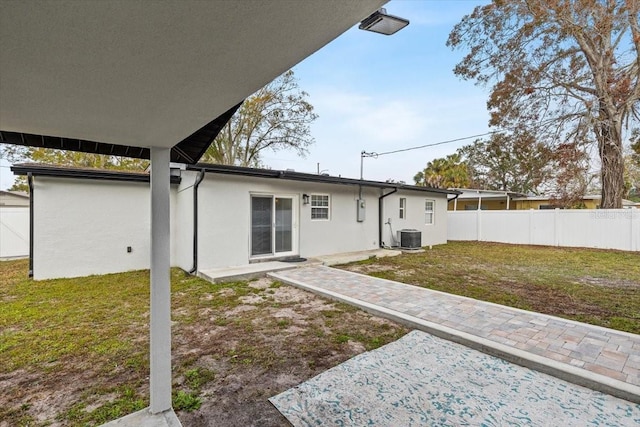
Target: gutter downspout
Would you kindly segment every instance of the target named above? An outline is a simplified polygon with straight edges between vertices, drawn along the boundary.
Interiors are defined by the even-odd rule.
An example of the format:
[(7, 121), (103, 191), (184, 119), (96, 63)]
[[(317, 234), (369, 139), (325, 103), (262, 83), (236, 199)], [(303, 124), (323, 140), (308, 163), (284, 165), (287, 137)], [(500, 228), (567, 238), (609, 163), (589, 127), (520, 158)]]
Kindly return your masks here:
[(193, 187), (194, 191), (193, 198), (193, 262), (193, 266), (191, 270), (189, 270), (189, 274), (193, 274), (197, 272), (198, 264), (198, 188), (200, 184), (203, 180), (205, 175), (205, 170), (203, 169), (199, 172)]
[(27, 176), (30, 202), (29, 207), (29, 264), (28, 277), (33, 279), (33, 260), (34, 256), (33, 252), (34, 244), (34, 207), (33, 178), (32, 173), (28, 171)]
[(378, 238), (379, 243), (379, 247), (382, 248), (384, 247), (382, 243), (383, 215), (383, 199), (388, 196), (397, 192), (399, 188), (395, 187), (391, 192), (384, 194), (382, 194), (379, 198), (379, 210), (378, 214), (379, 224), (379, 240)]
[(453, 198), (449, 199), (447, 199), (447, 204), (451, 202), (452, 201), (454, 201), (454, 207), (455, 205), (454, 211), (456, 211), (457, 205), (457, 200), (460, 195), (461, 194), (456, 194)]

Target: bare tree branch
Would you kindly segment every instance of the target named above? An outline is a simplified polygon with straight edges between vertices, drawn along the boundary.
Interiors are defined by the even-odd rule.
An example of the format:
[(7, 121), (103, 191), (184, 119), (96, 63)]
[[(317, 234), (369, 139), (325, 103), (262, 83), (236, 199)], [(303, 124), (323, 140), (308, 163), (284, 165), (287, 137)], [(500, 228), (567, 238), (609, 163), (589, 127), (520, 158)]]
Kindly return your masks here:
[(260, 166), (260, 154), (266, 150), (275, 151), (293, 149), (300, 155), (304, 155), (309, 145), (314, 142), (310, 132), (310, 124), (318, 117), (313, 111), (313, 106), (306, 101), (308, 94), (300, 90), (292, 71), (288, 71), (268, 85), (262, 88), (246, 100), (204, 156), (204, 161), (245, 166)]
[[(495, 0), (490, 4), (476, 7), (470, 15), (464, 17), (452, 30), (447, 43), (451, 48), (466, 48), (468, 52), (453, 71), (462, 78), (474, 80), (482, 86), (494, 81), (489, 100), (490, 125), (505, 128), (522, 128), (534, 133), (536, 142), (543, 142), (551, 147), (576, 147), (564, 153), (585, 151), (589, 144), (597, 143), (601, 159), (602, 207), (621, 207), (624, 166), (622, 161), (623, 123), (627, 129), (637, 127), (640, 105), (640, 25), (638, 21), (640, 3), (636, 0), (601, 1), (587, 0), (517, 0), (503, 1)], [(589, 182), (576, 175), (576, 182)], [(541, 121), (554, 123), (540, 126)], [(585, 168), (573, 168), (576, 173)]]

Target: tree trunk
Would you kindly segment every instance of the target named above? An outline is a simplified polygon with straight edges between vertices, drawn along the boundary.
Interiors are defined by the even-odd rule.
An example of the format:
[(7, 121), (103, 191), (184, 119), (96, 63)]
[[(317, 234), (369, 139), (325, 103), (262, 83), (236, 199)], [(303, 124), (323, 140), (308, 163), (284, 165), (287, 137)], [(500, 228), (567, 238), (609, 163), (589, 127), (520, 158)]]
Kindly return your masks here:
[(600, 207), (606, 209), (618, 209), (622, 208), (622, 200), (624, 189), (624, 164), (623, 160), (621, 132), (618, 132), (605, 122), (600, 128), (599, 148), (601, 160), (601, 183), (602, 187)]

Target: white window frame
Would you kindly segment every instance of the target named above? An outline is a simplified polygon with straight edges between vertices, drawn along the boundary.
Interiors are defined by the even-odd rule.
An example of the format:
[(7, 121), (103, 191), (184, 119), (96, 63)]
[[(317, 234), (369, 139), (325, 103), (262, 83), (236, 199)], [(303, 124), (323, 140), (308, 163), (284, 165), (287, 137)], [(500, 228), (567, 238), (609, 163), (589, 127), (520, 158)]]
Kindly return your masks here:
[(399, 219), (406, 219), (406, 212), (407, 202), (406, 198), (402, 197), (400, 198), (399, 199)]
[[(428, 225), (434, 225), (435, 223), (435, 200), (433, 199), (425, 199), (425, 224)], [(429, 204), (431, 204), (430, 209), (429, 208)]]
[[(331, 198), (329, 194), (315, 193), (310, 195), (310, 216), (312, 221), (330, 221), (331, 217)], [(314, 209), (319, 209), (326, 210), (326, 218), (314, 218), (313, 215)], [(319, 197), (326, 198), (327, 204), (326, 206), (322, 205), (314, 204), (314, 197)]]

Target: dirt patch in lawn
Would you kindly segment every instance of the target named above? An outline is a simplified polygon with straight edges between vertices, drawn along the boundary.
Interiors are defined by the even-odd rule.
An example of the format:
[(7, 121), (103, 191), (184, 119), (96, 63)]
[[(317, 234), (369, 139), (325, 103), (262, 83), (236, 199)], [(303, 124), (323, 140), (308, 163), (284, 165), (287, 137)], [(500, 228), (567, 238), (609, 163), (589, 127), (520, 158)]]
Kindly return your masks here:
[(322, 299), (298, 289), (277, 284), (274, 288), (250, 284), (248, 285), (263, 292), (254, 295), (253, 309), (238, 311), (238, 307), (248, 307), (247, 298), (243, 296), (243, 305), (229, 310), (221, 310), (219, 315), (229, 323), (215, 332), (205, 332), (200, 322), (176, 326), (176, 336), (182, 341), (178, 347), (187, 349), (190, 342), (199, 342), (196, 352), (193, 348), (175, 357), (191, 359), (194, 367), (214, 372), (216, 379), (202, 387), (203, 403), (196, 412), (179, 412), (179, 417), (185, 426), (267, 426), (290, 425), (267, 399), (364, 351), (395, 339), (405, 333), (404, 328), (385, 320), (371, 321), (371, 316), (358, 310)]
[(366, 263), (360, 263), (350, 264), (339, 266), (347, 270), (358, 273), (363, 274), (368, 274), (384, 272), (398, 272), (402, 268), (397, 266), (393, 266), (371, 263), (371, 261), (367, 260)]
[(608, 315), (610, 311), (606, 307), (586, 301), (571, 298), (561, 291), (553, 288), (538, 286), (530, 286), (532, 284), (515, 281), (506, 281), (504, 282), (495, 282), (491, 285), (497, 290), (514, 295), (522, 301), (526, 301), (529, 310), (550, 314), (557, 314), (561, 313), (564, 317), (578, 315), (599, 317)]
[(609, 287), (614, 288), (625, 288), (640, 289), (640, 282), (630, 280), (622, 279), (617, 279), (597, 277), (591, 277), (587, 276), (585, 277), (581, 277), (577, 279), (577, 283), (582, 284), (593, 286)]
[[(184, 426), (284, 426), (289, 424), (267, 399), (320, 373), (364, 351), (379, 347), (404, 335), (408, 331), (401, 326), (358, 310), (267, 279), (213, 285), (179, 270), (172, 270), (172, 306), (174, 407)], [(34, 282), (27, 279), (25, 268), (11, 278), (0, 274), (0, 291), (11, 298), (0, 317), (3, 341), (0, 353), (0, 427), (27, 426), (95, 426), (148, 406), (148, 274), (136, 272), (92, 278), (68, 279), (61, 281)], [(42, 311), (52, 301), (58, 301), (51, 311)], [(43, 357), (40, 347), (49, 349)]]

